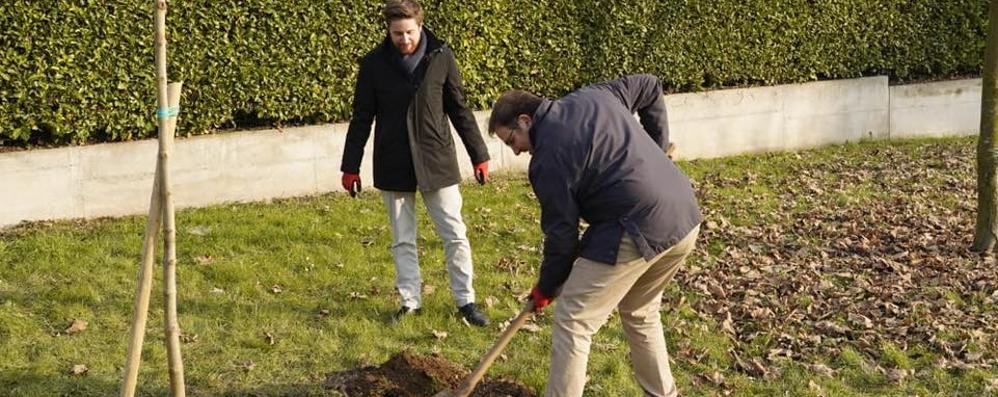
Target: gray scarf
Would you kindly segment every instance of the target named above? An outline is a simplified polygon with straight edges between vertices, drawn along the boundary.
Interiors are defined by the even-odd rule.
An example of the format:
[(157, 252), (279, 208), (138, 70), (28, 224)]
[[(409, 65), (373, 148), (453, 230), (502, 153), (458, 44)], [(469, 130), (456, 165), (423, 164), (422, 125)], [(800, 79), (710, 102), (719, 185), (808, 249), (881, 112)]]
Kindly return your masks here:
[(425, 32), (421, 27), (420, 36), (420, 42), (418, 45), (416, 50), (410, 55), (403, 55), (401, 60), (402, 64), (409, 73), (413, 74), (417, 66), (425, 54), (426, 46), (426, 36)]

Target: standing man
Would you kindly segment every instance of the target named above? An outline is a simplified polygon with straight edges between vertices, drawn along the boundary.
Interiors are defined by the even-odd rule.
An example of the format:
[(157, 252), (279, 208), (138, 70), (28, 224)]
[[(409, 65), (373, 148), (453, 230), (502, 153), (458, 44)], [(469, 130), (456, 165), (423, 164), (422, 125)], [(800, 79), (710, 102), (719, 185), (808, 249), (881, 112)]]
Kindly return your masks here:
[[(659, 80), (652, 75), (637, 75), (585, 87), (553, 102), (521, 90), (506, 91), (495, 104), (489, 121), (489, 132), (501, 138), (515, 153), (530, 152), (529, 178), (541, 207), (541, 224), (544, 234), (544, 253), (539, 280), (531, 293), (535, 311), (540, 311), (558, 295), (559, 302), (555, 310), (552, 353), (546, 396), (581, 396), (586, 380), (586, 368), (592, 338), (614, 309), (618, 309), (631, 351), (630, 357), (638, 382), (647, 396), (677, 396), (677, 391), (671, 372), (659, 311), (664, 286), (669, 282), (686, 256), (693, 250), (702, 218), (690, 181), (663, 152), (669, 144), (666, 110)], [(579, 241), (579, 218), (590, 225)], [(632, 115), (638, 113), (640, 123)]]
[(383, 42), (361, 60), (353, 104), (353, 113), (347, 134), (341, 168), (343, 187), (353, 195), (360, 189), (359, 165), (374, 121), (374, 184), (381, 192), (393, 233), (392, 251), (396, 270), (396, 287), (401, 296), (402, 306), (392, 317), (393, 322), (420, 311), (422, 283), (416, 245), (415, 191), (419, 190), (444, 246), (451, 290), (457, 303), (459, 313), (471, 324), (484, 327), (489, 321), (475, 303), (471, 250), (461, 213), (462, 199), (458, 187), (461, 177), (448, 118), (454, 125), (472, 162), (479, 183), (484, 184), (488, 178), (488, 151), (474, 117), (465, 102), (461, 78), (452, 50), (423, 25), (423, 10), (416, 0), (390, 0), (384, 5), (383, 14), (388, 33)]

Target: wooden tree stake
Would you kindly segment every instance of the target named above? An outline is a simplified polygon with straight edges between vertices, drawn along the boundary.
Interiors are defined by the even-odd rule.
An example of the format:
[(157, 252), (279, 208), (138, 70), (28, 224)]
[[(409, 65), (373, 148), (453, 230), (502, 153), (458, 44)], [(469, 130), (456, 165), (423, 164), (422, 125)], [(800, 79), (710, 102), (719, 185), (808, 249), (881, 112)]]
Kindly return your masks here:
[(176, 263), (175, 214), (170, 183), (169, 163), (176, 126), (182, 83), (167, 84), (166, 20), (167, 0), (155, 0), (155, 48), (159, 149), (148, 218), (143, 245), (142, 260), (140, 268), (124, 378), (120, 392), (121, 397), (134, 397), (139, 367), (141, 360), (141, 350), (144, 338), (151, 290), (153, 261), (158, 230), (162, 222), (164, 228), (164, 280), (166, 341), (169, 361), (171, 395), (175, 397), (185, 397), (185, 391), (182, 362), (180, 353), (179, 328), (176, 311), (176, 281), (175, 277)]

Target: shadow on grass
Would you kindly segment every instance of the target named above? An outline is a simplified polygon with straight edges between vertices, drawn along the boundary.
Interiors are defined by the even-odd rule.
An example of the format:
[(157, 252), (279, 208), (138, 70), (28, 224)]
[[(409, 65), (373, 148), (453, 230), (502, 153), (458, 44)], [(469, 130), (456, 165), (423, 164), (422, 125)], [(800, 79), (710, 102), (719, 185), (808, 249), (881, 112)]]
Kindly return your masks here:
[[(112, 379), (83, 375), (79, 376), (67, 375), (52, 376), (42, 375), (21, 369), (5, 370), (0, 370), (0, 396), (9, 397), (57, 396), (92, 397), (118, 396), (120, 392), (120, 379)], [(191, 396), (228, 397), (311, 397), (342, 396), (338, 392), (326, 389), (318, 384), (277, 384), (243, 388), (223, 391), (212, 391), (200, 390), (195, 386), (188, 386), (185, 391)], [(140, 384), (136, 390), (136, 396), (164, 396), (169, 394), (169, 390), (162, 387), (152, 387)]]
[[(11, 397), (58, 396), (117, 396), (120, 392), (120, 380), (84, 375), (42, 375), (21, 369), (0, 370), (0, 394)], [(167, 389), (144, 387), (140, 385), (137, 395), (142, 396), (159, 396), (167, 394)]]
[(319, 385), (288, 384), (282, 385), (270, 385), (253, 388), (249, 388), (242, 390), (232, 390), (217, 394), (209, 394), (210, 396), (221, 397), (313, 397), (342, 396), (342, 394), (332, 390), (328, 390)]

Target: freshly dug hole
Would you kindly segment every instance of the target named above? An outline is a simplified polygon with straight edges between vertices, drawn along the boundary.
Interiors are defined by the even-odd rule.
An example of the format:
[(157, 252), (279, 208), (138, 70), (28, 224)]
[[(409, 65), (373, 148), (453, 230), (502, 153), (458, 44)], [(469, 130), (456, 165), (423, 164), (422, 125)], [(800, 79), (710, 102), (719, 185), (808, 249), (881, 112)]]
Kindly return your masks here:
[[(329, 374), (326, 379), (325, 387), (338, 390), (350, 397), (431, 397), (438, 392), (458, 387), (460, 383), (470, 372), (464, 368), (441, 357), (424, 357), (404, 352), (395, 355), (382, 365), (367, 367)], [(477, 386), (472, 396), (481, 397), (533, 397), (537, 395), (532, 389), (518, 382), (500, 379), (494, 379), (486, 377)]]

